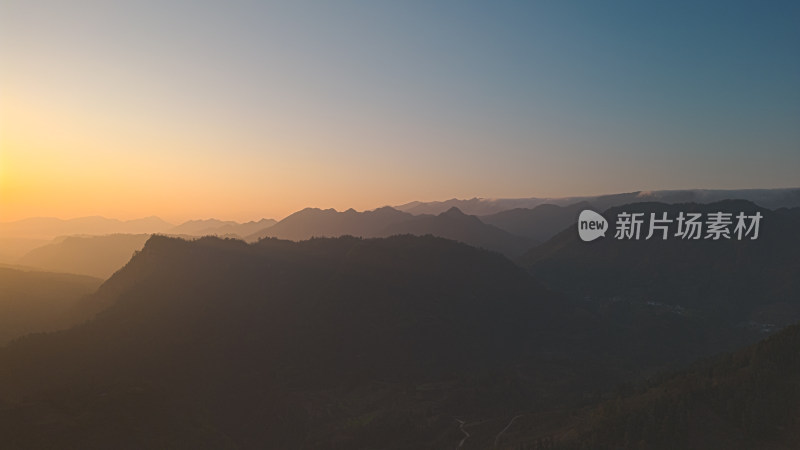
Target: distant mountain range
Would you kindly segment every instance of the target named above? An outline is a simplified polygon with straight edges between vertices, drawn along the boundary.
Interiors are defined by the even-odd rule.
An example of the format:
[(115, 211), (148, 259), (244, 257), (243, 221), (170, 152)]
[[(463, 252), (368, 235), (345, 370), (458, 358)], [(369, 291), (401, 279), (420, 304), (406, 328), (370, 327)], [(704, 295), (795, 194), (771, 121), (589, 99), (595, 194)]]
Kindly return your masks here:
[(570, 226), (576, 223), (578, 216), (582, 210), (595, 208), (585, 201), (567, 206), (561, 206), (550, 204), (542, 204), (531, 209), (525, 208), (517, 208), (500, 212), (490, 215), (479, 217), (483, 222), (497, 227), (515, 235), (526, 237), (536, 242), (544, 242)]
[(72, 219), (44, 218), (32, 218), (9, 222), (0, 222), (0, 238), (10, 241), (25, 239), (35, 241), (49, 240), (59, 236), (80, 235), (135, 234), (143, 234), (166, 233), (176, 235), (200, 236), (207, 235), (234, 236), (243, 237), (268, 227), (276, 223), (274, 219), (264, 219), (243, 223), (213, 219), (190, 220), (177, 226), (169, 223), (157, 217), (150, 217), (125, 221), (97, 216)]
[(249, 242), (266, 237), (273, 237), (298, 241), (308, 239), (312, 237), (334, 237), (346, 235), (365, 237), (377, 237), (383, 235), (386, 228), (390, 225), (414, 219), (413, 215), (401, 212), (388, 206), (370, 211), (358, 212), (352, 209), (342, 212), (330, 209), (306, 208), (290, 215), (272, 226), (246, 237)]
[[(424, 215), (416, 216), (387, 207), (365, 212), (325, 210), (308, 208), (293, 214), (279, 222), (268, 219), (241, 224), (236, 222), (213, 219), (193, 220), (168, 229), (168, 235), (189, 238), (209, 235), (238, 238), (253, 242), (265, 237), (274, 237), (293, 240), (304, 240), (314, 237), (336, 237), (346, 235), (365, 237), (385, 237), (404, 234), (423, 235), (428, 234), (455, 240), (502, 253), (513, 258), (521, 255), (535, 245), (551, 236), (573, 221), (581, 205), (563, 208), (551, 205), (542, 205), (533, 210), (512, 210), (483, 220), (495, 220), (498, 226), (488, 224), (476, 217), (465, 215), (455, 208), (438, 215)], [(125, 264), (133, 253), (141, 249), (150, 234), (113, 234), (96, 236), (90, 235), (62, 236), (50, 241), (14, 239), (7, 239), (18, 250), (29, 250), (23, 254), (7, 261), (54, 271), (89, 275), (105, 279)], [(521, 233), (517, 235), (506, 230)]]
[(48, 218), (29, 219), (13, 222), (0, 223), (0, 263), (29, 265), (47, 270), (80, 274), (106, 278), (127, 262), (133, 252), (142, 248), (148, 236), (154, 233), (185, 237), (197, 237), (209, 235), (242, 239), (253, 233), (267, 228), (276, 223), (273, 219), (264, 219), (243, 223), (213, 219), (191, 220), (176, 226), (154, 217), (129, 221), (122, 221), (97, 217), (89, 217), (67, 220)]
[(476, 217), (463, 214), (458, 208), (453, 208), (438, 215), (423, 215), (417, 216), (399, 211), (390, 207), (384, 207), (372, 211), (358, 212), (352, 209), (342, 212), (338, 212), (332, 209), (323, 210), (314, 208), (308, 208), (293, 214), (274, 225), (247, 237), (248, 242), (267, 237), (295, 240), (303, 240), (315, 237), (335, 237), (347, 235), (361, 237), (386, 237), (394, 235), (410, 234), (419, 236), (430, 235), (451, 239), (479, 247), (499, 252), (512, 257), (519, 256), (538, 242), (532, 239), (514, 235), (497, 227), (485, 223)]
[(0, 237), (0, 263), (11, 264), (17, 263), (20, 258), (35, 248), (40, 247), (49, 243), (50, 239), (21, 238), (6, 237)]
[(66, 220), (54, 218), (32, 218), (9, 222), (0, 222), (0, 237), (44, 239), (51, 239), (58, 236), (75, 235), (99, 235), (121, 233), (139, 234), (144, 233), (161, 233), (175, 227), (157, 217), (153, 217), (124, 221), (97, 216), (93, 216)]
[(605, 195), (548, 198), (542, 197), (503, 199), (474, 198), (467, 200), (453, 199), (445, 201), (421, 202), (417, 201), (397, 206), (396, 209), (413, 214), (438, 214), (456, 206), (466, 214), (481, 216), (491, 215), (503, 211), (520, 208), (530, 209), (543, 204), (550, 204), (565, 206), (581, 202), (588, 202), (601, 211), (611, 207), (630, 203), (652, 201), (667, 203), (709, 203), (729, 199), (741, 199), (751, 201), (765, 208), (771, 209), (800, 206), (800, 188), (778, 188), (774, 189), (753, 189), (721, 190), (699, 189), (643, 191)]
[[(44, 270), (85, 275), (105, 279), (124, 266), (135, 252), (142, 249), (150, 234), (111, 234), (94, 236), (90, 235), (65, 236), (57, 238), (31, 250), (13, 261), (19, 264), (39, 268)], [(192, 221), (171, 229), (169, 235), (189, 239), (209, 235), (242, 239), (244, 234), (252, 230), (271, 226), (275, 221), (267, 219), (241, 224), (234, 222), (224, 222), (211, 219), (210, 220)], [(182, 234), (173, 234), (179, 230)]]
[(223, 221), (216, 219), (205, 219), (203, 220), (190, 220), (169, 230), (168, 234), (175, 235), (203, 236), (210, 235), (234, 237), (244, 238), (252, 234), (270, 227), (278, 222), (273, 219), (262, 219), (258, 221), (252, 221), (244, 223), (240, 223), (233, 221)]
[[(138, 234), (165, 234), (191, 236), (212, 235), (253, 239), (268, 236), (279, 236), (295, 240), (316, 236), (336, 236), (347, 234), (369, 237), (384, 236), (383, 230), (399, 221), (418, 215), (439, 215), (455, 207), (466, 215), (479, 216), (484, 223), (495, 226), (511, 234), (538, 242), (544, 241), (558, 232), (557, 228), (570, 220), (576, 204), (589, 205), (600, 212), (611, 207), (635, 202), (652, 201), (667, 203), (707, 203), (728, 199), (749, 200), (767, 209), (800, 208), (800, 188), (779, 189), (709, 190), (702, 189), (646, 191), (594, 196), (549, 198), (539, 197), (512, 199), (493, 199), (475, 198), (468, 200), (455, 199), (431, 202), (412, 202), (392, 208), (386, 207), (360, 213), (351, 209), (334, 218), (334, 210), (304, 209), (284, 218), (281, 225), (273, 234), (265, 233), (266, 229), (279, 223), (272, 219), (264, 219), (243, 223), (213, 219), (191, 220), (176, 226), (156, 217), (150, 217), (125, 221), (96, 216), (64, 220), (56, 218), (32, 218), (8, 222), (0, 222), (0, 261), (11, 262), (28, 251), (55, 237), (73, 235)], [(552, 206), (568, 207), (565, 211)]]
[[(310, 208), (299, 211), (278, 222), (270, 219), (240, 223), (215, 219), (191, 220), (175, 227), (155, 217), (127, 222), (96, 217), (69, 220), (49, 219), (31, 219), (0, 224), (0, 262), (25, 264), (50, 270), (84, 274), (105, 278), (123, 265), (133, 251), (140, 249), (145, 240), (143, 232), (139, 237), (122, 237), (120, 232), (113, 238), (93, 240), (88, 237), (109, 229), (135, 229), (162, 230), (163, 234), (186, 237), (215, 236), (240, 238), (252, 242), (265, 237), (300, 240), (316, 237), (336, 237), (346, 235), (365, 237), (385, 237), (397, 234), (432, 235), (455, 240), (502, 253), (514, 259), (574, 224), (580, 211), (587, 208), (602, 211), (605, 207), (628, 199), (654, 198), (707, 200), (737, 193), (757, 199), (763, 204), (792, 204), (798, 189), (722, 191), (660, 191), (653, 193), (634, 193), (592, 197), (592, 203), (584, 201), (568, 205), (541, 204), (532, 208), (516, 208), (478, 217), (465, 214), (458, 208), (453, 207), (436, 215), (428, 214), (415, 215), (389, 207), (359, 213), (351, 209), (343, 212)], [(2, 232), (43, 236), (49, 233), (79, 232), (75, 238), (65, 242), (63, 236), (53, 241), (26, 237), (2, 237)], [(474, 199), (461, 204), (469, 208), (480, 209), (488, 205), (494, 207), (512, 204), (504, 200), (490, 201)], [(782, 206), (774, 211), (786, 217), (798, 217), (799, 207)], [(535, 202), (541, 199), (522, 199)]]

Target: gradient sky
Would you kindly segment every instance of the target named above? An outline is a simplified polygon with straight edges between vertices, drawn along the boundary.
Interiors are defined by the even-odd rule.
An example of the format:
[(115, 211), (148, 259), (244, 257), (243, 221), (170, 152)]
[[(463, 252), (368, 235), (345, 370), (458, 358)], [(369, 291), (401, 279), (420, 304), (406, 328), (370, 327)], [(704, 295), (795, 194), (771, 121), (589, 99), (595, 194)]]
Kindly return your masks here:
[(154, 214), (173, 221), (209, 216), (240, 220), (282, 216), (307, 206), (366, 209), (416, 200), (481, 197), (565, 196), (656, 189), (781, 187), (800, 186), (800, 2), (574, 2), (366, 1), (207, 2), (1, 1), (0, 7), (0, 222), (32, 216), (74, 217), (94, 214), (126, 219)]

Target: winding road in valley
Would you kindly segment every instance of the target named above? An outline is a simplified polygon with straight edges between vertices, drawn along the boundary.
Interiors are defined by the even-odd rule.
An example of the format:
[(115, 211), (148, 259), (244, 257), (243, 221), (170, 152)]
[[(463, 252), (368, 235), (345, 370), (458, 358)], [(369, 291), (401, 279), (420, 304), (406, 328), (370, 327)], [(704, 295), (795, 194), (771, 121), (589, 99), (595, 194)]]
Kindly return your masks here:
[(502, 436), (512, 425), (518, 418), (522, 417), (522, 415), (515, 415), (509, 422), (503, 430), (502, 430), (496, 435), (494, 443), (494, 447), (497, 448), (499, 441)]
[(463, 448), (464, 442), (470, 437), (470, 433), (465, 430), (464, 427), (466, 423), (460, 419), (456, 419), (456, 420), (459, 424), (459, 430), (464, 434), (464, 438), (460, 441), (457, 447), (457, 449), (459, 448)]

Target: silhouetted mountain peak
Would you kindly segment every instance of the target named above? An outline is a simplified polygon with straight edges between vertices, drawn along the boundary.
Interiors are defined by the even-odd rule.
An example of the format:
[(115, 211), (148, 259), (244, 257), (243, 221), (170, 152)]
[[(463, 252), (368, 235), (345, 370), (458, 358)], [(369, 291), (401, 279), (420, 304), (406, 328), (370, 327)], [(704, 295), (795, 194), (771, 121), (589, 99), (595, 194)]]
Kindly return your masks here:
[(390, 206), (384, 206), (382, 207), (374, 209), (373, 212), (393, 212), (391, 213), (398, 212), (402, 212), (397, 209)]
[(446, 211), (440, 214), (441, 216), (450, 217), (466, 217), (467, 215), (462, 212), (459, 208), (454, 206), (450, 208)]
[[(187, 241), (184, 239), (157, 234), (154, 234), (148, 238), (140, 251), (128, 263), (135, 261), (139, 255), (155, 255), (168, 253), (173, 251), (177, 248), (184, 246)], [(205, 237), (197, 239), (199, 241), (208, 238)]]
[(313, 218), (331, 216), (339, 213), (334, 209), (324, 209), (313, 207), (308, 207), (301, 210), (291, 214), (278, 223), (296, 220), (299, 218)]
[[(477, 216), (465, 214), (459, 207), (453, 207), (435, 217), (448, 223), (455, 223), (466, 227), (473, 228), (476, 230), (480, 228), (495, 228), (494, 226), (485, 224)], [(503, 230), (497, 229), (495, 231), (501, 231)]]

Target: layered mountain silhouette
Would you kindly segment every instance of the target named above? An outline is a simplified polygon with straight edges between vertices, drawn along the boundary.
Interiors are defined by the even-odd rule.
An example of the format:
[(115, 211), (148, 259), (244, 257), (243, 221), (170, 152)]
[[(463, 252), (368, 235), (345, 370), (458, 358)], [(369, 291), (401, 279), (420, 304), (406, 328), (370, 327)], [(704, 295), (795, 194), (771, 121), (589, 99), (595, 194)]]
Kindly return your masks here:
[[(8, 256), (0, 261), (25, 265), (51, 271), (88, 275), (94, 277), (107, 278), (126, 263), (134, 252), (140, 250), (151, 234), (128, 234), (118, 233), (106, 235), (82, 235), (60, 236), (50, 241), (32, 239), (12, 238), (0, 239), (6, 246)], [(225, 237), (243, 238), (255, 231), (270, 227), (276, 222), (270, 218), (244, 223), (211, 219), (188, 221), (177, 227), (169, 227), (170, 235), (179, 237), (192, 238), (209, 235)], [(4, 255), (0, 251), (0, 259)]]
[(80, 274), (105, 279), (125, 265), (134, 253), (142, 248), (151, 235), (145, 234), (117, 234), (102, 236), (69, 236), (56, 239), (51, 243), (35, 249), (31, 251), (17, 261), (22, 264), (52, 271)]
[(238, 224), (233, 221), (224, 221), (212, 218), (210, 219), (199, 219), (187, 221), (169, 230), (170, 232), (175, 234), (198, 235), (211, 234), (207, 231), (217, 229), (224, 226), (234, 225)]
[(70, 327), (90, 318), (90, 313), (81, 309), (83, 298), (94, 292), (102, 282), (101, 279), (70, 274), (52, 273), (33, 270), (28, 268), (0, 267), (0, 346), (13, 339), (29, 333), (51, 331)]
[[(209, 448), (325, 449), (558, 448), (791, 448), (797, 439), (798, 327), (789, 325), (800, 320), (799, 244), (797, 207), (769, 210), (745, 200), (701, 204), (634, 203), (610, 208), (603, 213), (613, 227), (620, 212), (707, 213), (719, 211), (762, 215), (758, 240), (648, 239), (616, 240), (612, 234), (589, 243), (580, 241), (574, 223), (584, 204), (544, 205), (477, 218), (453, 207), (435, 215), (414, 215), (388, 207), (366, 212), (305, 209), (275, 224), (254, 222), (247, 226), (267, 225), (245, 241), (210, 237), (188, 240), (156, 235), (66, 237), (30, 255), (36, 265), (52, 264), (65, 272), (105, 258), (106, 281), (72, 275), (0, 270), (0, 342), (15, 339), (0, 349), (0, 439), (9, 448)], [(241, 224), (201, 220), (185, 224), (185, 234), (234, 229)], [(788, 325), (762, 344), (686, 369), (690, 362), (754, 342)], [(535, 238), (551, 235), (561, 224), (566, 228), (536, 247)], [(498, 253), (514, 256), (528, 249), (515, 263)], [(674, 375), (655, 375), (666, 367)]]
[(213, 219), (190, 220), (169, 230), (169, 234), (176, 235), (201, 236), (211, 235), (243, 238), (272, 226), (277, 222), (272, 219), (262, 219), (255, 221), (240, 223), (233, 221), (225, 221)]
[(497, 227), (485, 223), (477, 217), (464, 214), (459, 209), (454, 207), (436, 216), (428, 215), (415, 216), (411, 219), (390, 225), (384, 231), (385, 235), (401, 234), (424, 235), (428, 234), (467, 243), (473, 246), (497, 251), (511, 257), (519, 256), (539, 241), (512, 234)]
[(298, 241), (316, 237), (334, 237), (347, 235), (365, 237), (377, 237), (386, 235), (384, 230), (390, 225), (413, 219), (413, 215), (401, 212), (389, 207), (385, 207), (370, 211), (358, 212), (352, 209), (342, 212), (331, 209), (306, 208), (287, 217), (270, 227), (246, 237), (248, 241), (256, 240), (266, 237), (273, 237)]
[(417, 201), (397, 206), (396, 209), (414, 214), (438, 214), (455, 206), (468, 214), (483, 216), (517, 208), (530, 209), (543, 204), (550, 204), (565, 206), (581, 202), (588, 202), (600, 210), (631, 203), (642, 202), (685, 203), (710, 203), (732, 199), (741, 199), (751, 201), (765, 208), (772, 209), (784, 207), (790, 208), (800, 206), (800, 188), (778, 188), (774, 189), (747, 189), (725, 190), (698, 189), (642, 191), (604, 195), (548, 198), (539, 197), (503, 199), (475, 198), (467, 200), (453, 199), (445, 201), (421, 202)]
[(27, 253), (36, 248), (47, 244), (51, 241), (47, 239), (17, 238), (6, 238), (0, 237), (0, 263), (12, 264), (16, 263), (19, 259)]
[(436, 216), (428, 215), (415, 216), (389, 207), (384, 207), (372, 211), (358, 212), (352, 209), (342, 212), (331, 209), (324, 210), (313, 208), (307, 208), (291, 215), (274, 225), (266, 229), (247, 237), (248, 242), (267, 237), (295, 240), (303, 240), (315, 237), (334, 237), (347, 235), (361, 237), (384, 237), (401, 234), (424, 235), (428, 234), (455, 240), (479, 247), (499, 252), (512, 257), (520, 255), (537, 242), (530, 239), (514, 235), (491, 225), (485, 224), (477, 217), (465, 215), (455, 207)]
[(570, 226), (576, 223), (581, 210), (594, 208), (588, 202), (580, 202), (569, 206), (561, 206), (549, 204), (543, 204), (531, 209), (525, 208), (517, 208), (500, 212), (486, 216), (481, 216), (480, 220), (488, 224), (493, 225), (514, 235), (526, 237), (538, 242), (544, 242)]

